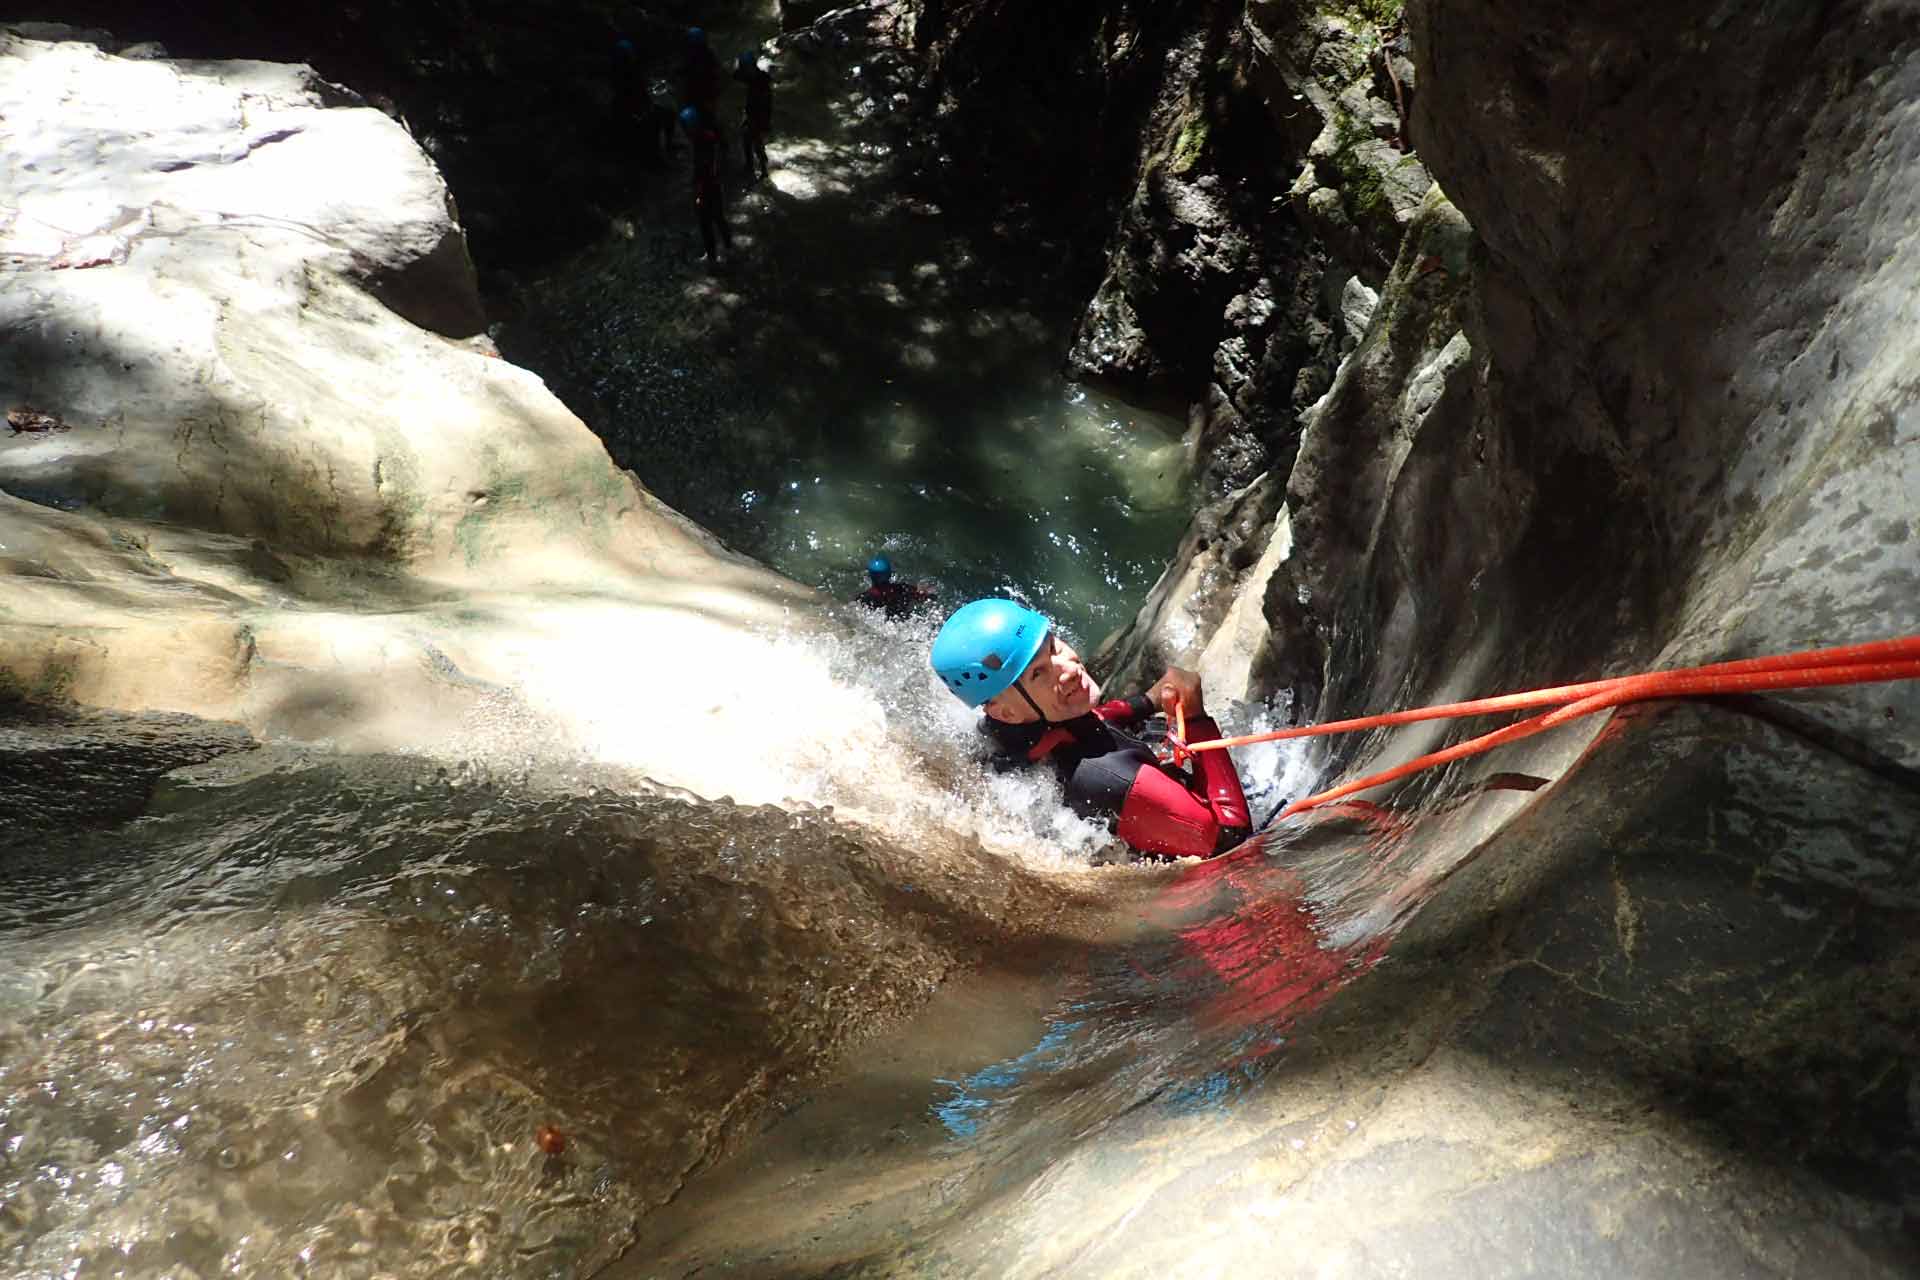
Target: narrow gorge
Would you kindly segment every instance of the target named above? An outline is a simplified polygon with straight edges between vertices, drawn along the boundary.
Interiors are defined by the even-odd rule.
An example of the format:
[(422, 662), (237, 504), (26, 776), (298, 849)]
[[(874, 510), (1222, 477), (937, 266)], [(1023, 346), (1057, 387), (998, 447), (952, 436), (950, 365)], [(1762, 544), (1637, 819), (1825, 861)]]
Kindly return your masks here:
[[(25, 1276), (1893, 1277), (1920, 1274), (1920, 698), (1914, 679), (1637, 700), (1292, 817), (1282, 805), (1464, 742), (1507, 719), (1425, 720), (1235, 749), (1259, 833), (1210, 859), (1116, 860), (1108, 831), (1069, 812), (1051, 778), (990, 768), (974, 720), (927, 669), (934, 631), (966, 599), (1009, 595), (1045, 613), (1116, 693), (1191, 668), (1226, 734), (1252, 734), (1631, 674), (1920, 636), (1920, 7), (1902, 0), (1656, 6), (1647, 0), (975, 0), (369, 3), (293, 14), (81, 0), (0, 27), (0, 932), (0, 1271)], [(701, 263), (687, 152), (640, 138), (633, 102), (669, 118), (687, 29), (773, 73), (769, 179), (726, 168), (735, 252)], [(875, 551), (935, 593), (934, 608), (891, 619), (850, 602)]]

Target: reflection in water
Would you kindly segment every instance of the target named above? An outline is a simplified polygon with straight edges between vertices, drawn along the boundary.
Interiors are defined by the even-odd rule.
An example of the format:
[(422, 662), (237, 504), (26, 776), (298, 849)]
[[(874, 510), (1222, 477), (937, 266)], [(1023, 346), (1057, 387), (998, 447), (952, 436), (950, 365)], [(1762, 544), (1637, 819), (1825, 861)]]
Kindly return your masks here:
[[(514, 778), (459, 764), (268, 752), (205, 764), (166, 781), (148, 816), (117, 829), (11, 842), (0, 858), (0, 1255), (24, 1274), (100, 1269), (285, 1274), (547, 1275), (586, 1270), (621, 1253), (635, 1223), (714, 1157), (760, 1108), (851, 1044), (920, 1005), (954, 967), (1044, 953), (1049, 974), (1087, 954), (1090, 921), (1166, 874), (1154, 866), (1085, 870), (1106, 832), (1072, 817), (1049, 774), (999, 775), (984, 766), (973, 718), (924, 671), (926, 618), (896, 623), (851, 606), (824, 656), (853, 698), (871, 698), (883, 737), (796, 764), (788, 810), (703, 801), (566, 759), (542, 765), (532, 724)], [(943, 1079), (942, 1132), (977, 1137), (1003, 1099), (1082, 1094), (1088, 1057), (1101, 1061), (1179, 1010), (1179, 995), (1142, 987), (1109, 991), (1089, 977), (1084, 1000), (1001, 1067), (963, 1073), (931, 1063), (920, 1080)]]
[(1044, 1034), (1035, 1046), (1013, 1059), (991, 1065), (957, 1081), (941, 1079), (936, 1082), (951, 1089), (951, 1096), (935, 1105), (933, 1110), (949, 1134), (956, 1139), (971, 1138), (979, 1133), (985, 1113), (996, 1095), (1004, 1095), (1019, 1087), (1030, 1074), (1056, 1069), (1066, 1058), (1071, 1036), (1084, 1024), (1078, 1021), (1050, 1021)]
[(1178, 939), (1180, 953), (1170, 977), (1188, 992), (1199, 1029), (1207, 1032), (1230, 1031), (1246, 1035), (1235, 1057), (1242, 1062), (1282, 1048), (1291, 1022), (1319, 1007), (1345, 983), (1378, 962), (1388, 940), (1376, 937), (1359, 949), (1329, 946), (1306, 899), (1304, 882), (1292, 867), (1273, 861), (1261, 836), (1225, 856), (1187, 868), (1155, 905)]

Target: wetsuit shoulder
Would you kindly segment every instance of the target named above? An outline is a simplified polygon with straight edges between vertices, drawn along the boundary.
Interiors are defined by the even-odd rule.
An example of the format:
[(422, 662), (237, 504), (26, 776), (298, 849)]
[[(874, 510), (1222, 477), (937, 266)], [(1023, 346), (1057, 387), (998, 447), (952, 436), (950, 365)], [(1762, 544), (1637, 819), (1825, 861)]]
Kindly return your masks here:
[(1012, 724), (983, 715), (980, 721), (980, 729), (993, 743), (997, 752), (1024, 760), (1027, 754), (1046, 732), (1048, 725), (1038, 721), (1025, 724)]
[(1006, 772), (1034, 762), (1033, 752), (1050, 730), (1045, 723), (1011, 724), (983, 715), (979, 723), (980, 730), (993, 744), (991, 763), (996, 772)]

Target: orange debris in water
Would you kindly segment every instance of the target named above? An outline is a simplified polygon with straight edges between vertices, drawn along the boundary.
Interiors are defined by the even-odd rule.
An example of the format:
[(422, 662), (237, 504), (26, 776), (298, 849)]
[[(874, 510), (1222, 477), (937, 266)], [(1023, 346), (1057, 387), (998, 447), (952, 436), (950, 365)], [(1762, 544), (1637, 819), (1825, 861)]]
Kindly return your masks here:
[(566, 1150), (567, 1139), (564, 1133), (553, 1126), (543, 1125), (538, 1128), (535, 1135), (535, 1141), (540, 1150), (549, 1155), (560, 1155)]

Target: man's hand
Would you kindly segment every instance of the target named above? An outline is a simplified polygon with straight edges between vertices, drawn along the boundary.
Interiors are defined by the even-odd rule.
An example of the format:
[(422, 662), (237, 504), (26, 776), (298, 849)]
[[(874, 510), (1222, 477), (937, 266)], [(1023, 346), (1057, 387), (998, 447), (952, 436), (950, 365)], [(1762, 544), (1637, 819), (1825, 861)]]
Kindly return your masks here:
[(1200, 677), (1197, 673), (1179, 668), (1170, 668), (1148, 693), (1148, 697), (1154, 706), (1168, 712), (1176, 702), (1184, 715), (1190, 718), (1205, 715)]

